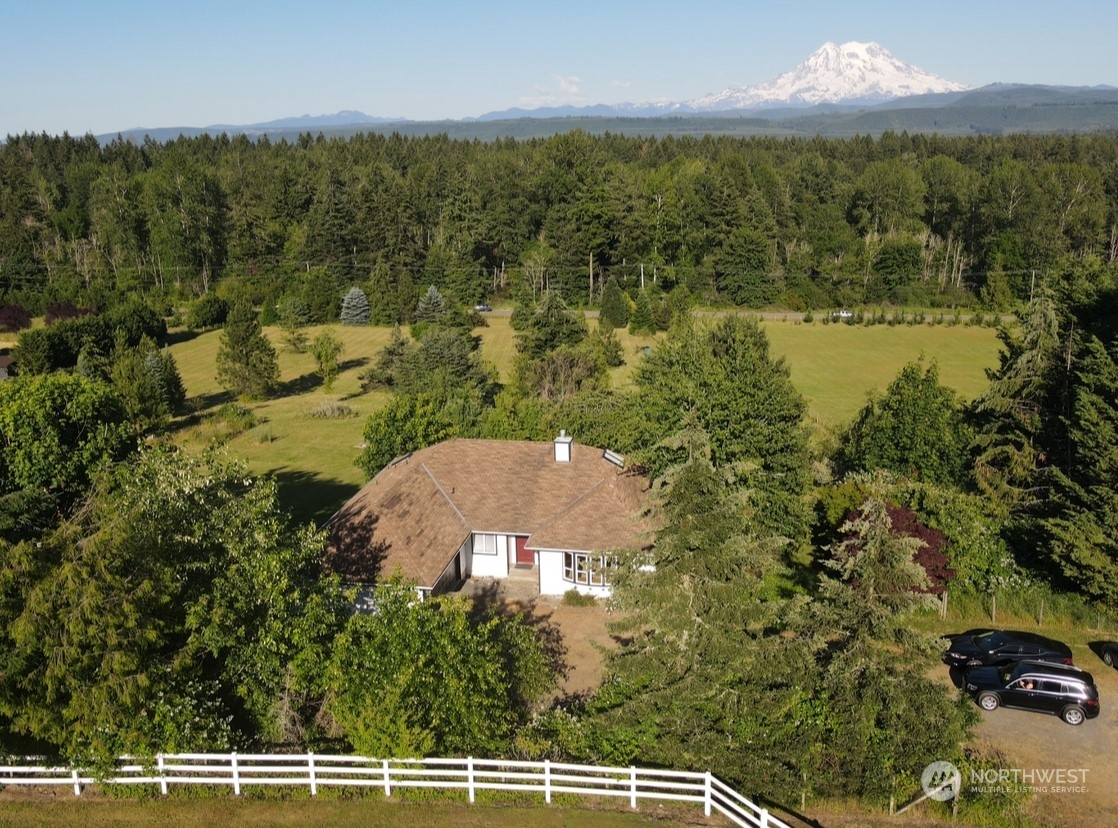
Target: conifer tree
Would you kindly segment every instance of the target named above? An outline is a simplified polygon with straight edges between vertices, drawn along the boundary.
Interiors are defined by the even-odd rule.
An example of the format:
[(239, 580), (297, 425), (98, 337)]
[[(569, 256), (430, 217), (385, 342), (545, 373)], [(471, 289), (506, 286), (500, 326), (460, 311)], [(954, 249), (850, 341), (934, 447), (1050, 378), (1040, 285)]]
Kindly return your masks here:
[(517, 338), (517, 350), (524, 357), (530, 360), (539, 359), (563, 345), (571, 346), (579, 344), (586, 336), (588, 329), (583, 316), (571, 312), (557, 292), (547, 291), (542, 300), (528, 319)]
[(646, 291), (642, 290), (638, 293), (635, 307), (629, 322), (629, 332), (634, 335), (649, 335), (656, 332), (657, 326), (650, 299)]
[(217, 376), (222, 385), (239, 397), (258, 399), (266, 397), (279, 383), (279, 370), (276, 352), (271, 344), (263, 334), (256, 313), (248, 303), (241, 301), (231, 309), (222, 334), (217, 357)]
[(629, 321), (630, 313), (628, 301), (615, 278), (611, 277), (603, 288), (599, 316), (599, 329), (604, 331), (626, 327)]
[(683, 454), (684, 460), (657, 480), (654, 516), (659, 527), (651, 552), (623, 555), (613, 574), (614, 600), (623, 618), (612, 627), (624, 643), (609, 655), (602, 687), (590, 702), (587, 729), (594, 752), (608, 763), (641, 763), (695, 770), (713, 767), (734, 784), (755, 785), (762, 778), (775, 787), (799, 780), (795, 769), (809, 746), (797, 738), (798, 722), (788, 712), (811, 677), (802, 669), (811, 656), (808, 641), (778, 634), (800, 609), (804, 601), (780, 599), (778, 585), (787, 572), (781, 560), (782, 543), (749, 520), (755, 510), (728, 475), (713, 467), (709, 443), (694, 414), (689, 414), (682, 431), (666, 441), (673, 454)]
[(360, 326), (369, 324), (371, 313), (370, 304), (365, 292), (358, 287), (354, 286), (347, 293), (343, 299), (339, 319), (342, 325)]
[(443, 317), (447, 309), (445, 300), (435, 285), (431, 284), (424, 295), (419, 301), (415, 311), (415, 320), (419, 322), (436, 322)]

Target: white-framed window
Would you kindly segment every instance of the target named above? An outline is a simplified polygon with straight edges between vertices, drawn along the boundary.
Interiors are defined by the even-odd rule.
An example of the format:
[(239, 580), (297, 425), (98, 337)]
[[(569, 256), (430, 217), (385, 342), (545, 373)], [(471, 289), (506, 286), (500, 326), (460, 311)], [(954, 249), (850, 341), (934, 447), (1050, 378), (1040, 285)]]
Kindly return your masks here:
[(564, 556), (563, 579), (568, 582), (592, 586), (609, 586), (611, 582), (609, 577), (610, 559), (604, 556), (581, 553), (565, 552)]
[(476, 555), (497, 555), (497, 536), (494, 534), (482, 534), (478, 533), (473, 535), (473, 553)]

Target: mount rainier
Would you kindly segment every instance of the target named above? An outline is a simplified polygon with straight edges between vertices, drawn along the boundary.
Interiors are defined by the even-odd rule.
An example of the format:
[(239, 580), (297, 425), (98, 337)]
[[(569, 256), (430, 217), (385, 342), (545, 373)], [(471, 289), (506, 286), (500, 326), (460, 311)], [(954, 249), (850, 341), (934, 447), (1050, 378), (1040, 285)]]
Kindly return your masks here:
[(530, 110), (509, 110), (488, 113), (481, 118), (487, 120), (513, 117), (549, 117), (569, 115), (610, 115), (649, 116), (671, 114), (690, 114), (831, 104), (874, 104), (915, 95), (966, 91), (969, 87), (942, 78), (903, 62), (877, 43), (850, 42), (840, 45), (827, 42), (794, 69), (760, 85), (734, 88), (682, 102), (647, 102), (610, 105), (548, 107)]

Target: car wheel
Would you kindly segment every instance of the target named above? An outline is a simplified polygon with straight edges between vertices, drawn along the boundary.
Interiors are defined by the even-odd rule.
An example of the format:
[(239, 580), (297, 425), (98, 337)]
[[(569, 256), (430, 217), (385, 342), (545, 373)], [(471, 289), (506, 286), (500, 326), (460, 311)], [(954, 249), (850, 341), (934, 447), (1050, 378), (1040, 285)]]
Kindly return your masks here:
[(1071, 725), (1079, 725), (1084, 721), (1085, 717), (1083, 709), (1074, 705), (1072, 705), (1064, 708), (1061, 712), (1061, 718), (1067, 723)]
[(987, 711), (996, 710), (1000, 703), (998, 696), (995, 693), (985, 692), (978, 696), (977, 702), (981, 708)]
[(1104, 650), (1102, 655), (1102, 659), (1106, 665), (1113, 667), (1115, 659), (1114, 654), (1112, 650), (1108, 648)]

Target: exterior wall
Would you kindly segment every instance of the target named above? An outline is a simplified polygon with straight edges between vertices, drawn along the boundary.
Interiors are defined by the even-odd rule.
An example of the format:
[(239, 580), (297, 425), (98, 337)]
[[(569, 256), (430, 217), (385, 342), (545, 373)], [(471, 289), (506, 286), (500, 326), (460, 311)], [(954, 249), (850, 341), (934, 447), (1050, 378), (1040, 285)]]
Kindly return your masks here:
[(564, 579), (564, 552), (557, 550), (539, 550), (537, 554), (539, 569), (540, 595), (560, 596), (573, 588), (582, 594), (598, 597), (609, 597), (612, 592), (611, 586), (593, 586), (582, 584), (577, 584)]
[(495, 554), (478, 554), (473, 546), (474, 534), (466, 541), (464, 548), (468, 547), (467, 557), (468, 561), (466, 568), (470, 576), (477, 577), (494, 577), (503, 578), (509, 575), (509, 556), (508, 551), (510, 538), (503, 534), (496, 534)]
[(463, 580), (470, 577), (471, 546), (472, 538), (468, 536), (430, 590), (432, 594), (442, 594), (458, 588)]

